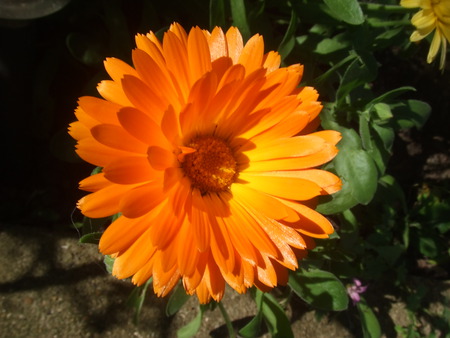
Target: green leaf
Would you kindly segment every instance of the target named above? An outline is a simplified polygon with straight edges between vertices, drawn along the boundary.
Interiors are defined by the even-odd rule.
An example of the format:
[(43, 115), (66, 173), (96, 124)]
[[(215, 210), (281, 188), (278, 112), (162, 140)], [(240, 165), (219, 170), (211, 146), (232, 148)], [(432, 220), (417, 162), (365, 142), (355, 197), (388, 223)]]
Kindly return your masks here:
[(189, 300), (190, 296), (186, 292), (182, 284), (180, 283), (179, 283), (172, 294), (171, 295), (166, 306), (166, 314), (167, 316), (171, 316), (178, 312), (183, 305)]
[(377, 169), (373, 160), (368, 153), (362, 150), (345, 148), (340, 150), (337, 156), (334, 160), (334, 164), (338, 175), (343, 180), (349, 184), (351, 190), (351, 194), (358, 203), (366, 205), (372, 200), (377, 188), (378, 176)]
[(361, 299), (357, 304), (357, 308), (360, 316), (363, 333), (364, 338), (377, 338), (381, 337), (382, 331), (381, 333), (381, 328), (377, 318), (371, 308), (367, 304), (364, 298), (362, 296)]
[(240, 31), (243, 37), (244, 41), (244, 42), (248, 40), (249, 39), (251, 34), (249, 26), (247, 19), (247, 16), (245, 7), (244, 0), (230, 0), (231, 12), (233, 23)]
[(245, 338), (257, 337), (260, 331), (263, 315), (261, 309), (262, 309), (262, 305), (264, 294), (263, 292), (257, 289), (256, 288), (255, 295), (255, 301), (257, 308), (257, 313), (255, 317), (241, 329), (239, 331), (239, 335)]
[(421, 253), (426, 257), (431, 258), (435, 258), (439, 256), (439, 251), (438, 246), (435, 239), (431, 237), (427, 237), (422, 235), (419, 239), (419, 248)]
[(239, 336), (241, 336), (245, 338), (250, 338), (258, 336), (260, 330), (262, 319), (262, 312), (258, 312), (254, 318), (241, 329), (239, 331)]
[(127, 305), (131, 307), (134, 307), (135, 311), (134, 316), (134, 322), (136, 325), (139, 323), (139, 319), (142, 308), (145, 298), (148, 287), (151, 283), (152, 282), (152, 278), (150, 278), (145, 284), (138, 287), (135, 287), (133, 291), (131, 293), (127, 301)]
[(90, 66), (94, 66), (102, 63), (104, 58), (106, 47), (102, 39), (94, 34), (89, 36), (85, 34), (77, 33), (72, 33), (67, 36), (66, 41), (66, 45), (72, 56), (80, 62), (86, 65)]
[(373, 106), (374, 110), (374, 118), (375, 122), (377, 120), (381, 123), (385, 122), (393, 118), (392, 110), (388, 104), (381, 102), (377, 103)]
[(210, 30), (215, 29), (213, 28), (217, 26), (221, 27), (225, 27), (225, 8), (224, 1), (222, 0), (210, 0)]
[(373, 55), (368, 53), (358, 52), (358, 58), (353, 61), (348, 67), (344, 74), (339, 87), (337, 91), (336, 96), (339, 105), (343, 101), (348, 94), (358, 87), (367, 83), (375, 79), (377, 74), (377, 68), (378, 70), (377, 62)]
[(386, 126), (382, 126), (375, 123), (374, 122), (371, 126), (382, 142), (383, 144), (384, 149), (389, 152), (392, 150), (393, 142), (394, 144), (395, 135), (394, 130), (390, 127)]
[(291, 17), (289, 25), (287, 30), (278, 48), (278, 51), (281, 56), (282, 60), (284, 60), (290, 53), (294, 47), (295, 45), (296, 40), (295, 33), (297, 26), (297, 17), (296, 13), (292, 9), (291, 13)]
[(431, 111), (431, 107), (426, 103), (422, 101), (414, 100), (407, 100), (396, 105), (392, 107), (394, 118), (394, 120), (399, 128), (404, 129), (415, 127), (419, 129), (423, 127), (430, 115)]
[(284, 310), (273, 296), (269, 294), (264, 294), (262, 302), (262, 309), (261, 309), (265, 322), (272, 337), (277, 338), (287, 338), (294, 337), (289, 320), (286, 315)]
[(326, 38), (320, 41), (317, 45), (314, 51), (316, 53), (321, 55), (325, 55), (333, 53), (337, 51), (343, 50), (349, 47), (350, 43), (349, 40), (345, 39), (347, 35), (343, 34), (338, 34), (340, 35), (337, 35), (332, 38)]
[(366, 113), (361, 113), (359, 117), (359, 132), (361, 137), (363, 148), (366, 150), (372, 150), (373, 146), (372, 145), (372, 138), (369, 127), (369, 123), (368, 114)]
[(85, 235), (82, 236), (79, 240), (80, 243), (85, 243), (98, 244), (102, 234), (102, 232), (92, 232), (94, 233), (89, 233)]
[(322, 197), (319, 204), (316, 209), (319, 213), (326, 215), (330, 215), (339, 213), (344, 211), (358, 204), (358, 201), (353, 197), (352, 193), (352, 189), (349, 182), (344, 181), (341, 190), (334, 194), (330, 196)]
[(108, 255), (105, 255), (103, 260), (107, 271), (110, 274), (112, 274), (112, 271), (115, 259)]
[(378, 103), (391, 101), (393, 99), (408, 91), (416, 91), (414, 87), (408, 86), (403, 86), (387, 92), (381, 95), (374, 99), (366, 105), (366, 110), (370, 110), (372, 106), (373, 106)]
[(177, 331), (177, 337), (182, 338), (188, 338), (193, 336), (197, 333), (201, 326), (204, 311), (205, 311), (206, 307), (202, 305), (200, 305), (198, 314), (196, 316), (191, 322), (181, 328)]
[(323, 270), (315, 269), (307, 270), (301, 269), (296, 272), (289, 275), (289, 285), (297, 295), (307, 303), (319, 309), (329, 311), (341, 311), (347, 309), (348, 305), (348, 298), (346, 289), (340, 280), (331, 273)]
[(364, 15), (360, 6), (357, 0), (324, 0), (325, 4), (329, 7), (329, 14), (338, 19), (350, 24), (355, 25), (361, 25), (364, 21)]

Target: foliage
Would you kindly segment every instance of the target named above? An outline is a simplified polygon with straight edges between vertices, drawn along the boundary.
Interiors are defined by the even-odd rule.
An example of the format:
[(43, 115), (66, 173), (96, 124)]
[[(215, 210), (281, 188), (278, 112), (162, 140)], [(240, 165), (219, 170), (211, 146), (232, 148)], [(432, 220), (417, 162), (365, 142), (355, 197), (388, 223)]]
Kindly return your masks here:
[[(243, 327), (238, 327), (240, 337), (254, 337), (261, 333), (264, 325), (273, 337), (288, 337), (293, 336), (285, 309), (292, 297), (298, 297), (312, 308), (322, 311), (347, 311), (359, 318), (360, 326), (358, 334), (367, 337), (380, 337), (384, 332), (377, 319), (380, 314), (373, 308), (374, 296), (365, 295), (355, 307), (350, 307), (345, 285), (357, 277), (367, 283), (371, 294), (381, 294), (382, 287), (394, 288), (397, 296), (406, 301), (412, 323), (410, 327), (396, 327), (398, 333), (406, 337), (420, 336), (415, 324), (427, 291), (420, 289), (420, 283), (410, 283), (410, 277), (417, 273), (417, 260), (425, 261), (430, 269), (448, 266), (450, 262), (449, 245), (450, 215), (449, 190), (421, 185), (413, 198), (407, 195), (390, 169), (396, 135), (406, 129), (423, 127), (431, 113), (431, 107), (425, 102), (418, 100), (416, 90), (411, 86), (390, 87), (379, 79), (388, 76), (379, 69), (387, 58), (395, 58), (398, 63), (408, 62), (420, 48), (410, 44), (410, 11), (399, 6), (397, 1), (384, 0), (377, 3), (353, 0), (212, 0), (192, 1), (186, 21), (207, 27), (237, 25), (246, 39), (256, 32), (263, 34), (268, 49), (278, 49), (285, 64), (300, 63), (305, 64), (304, 85), (311, 85), (318, 89), (325, 106), (321, 115), (322, 128), (338, 130), (344, 136), (338, 146), (341, 152), (326, 169), (335, 172), (343, 181), (343, 189), (331, 197), (321, 200), (317, 210), (331, 218), (337, 226), (337, 233), (330, 239), (318, 241), (316, 249), (302, 263), (302, 268), (290, 274), (287, 290), (281, 299), (274, 294), (251, 290), (257, 311), (256, 316)], [(90, 30), (96, 34), (87, 36), (86, 32), (76, 31), (69, 34), (66, 41), (71, 55), (88, 69), (98, 69), (105, 53), (127, 59), (132, 34), (117, 0), (100, 8), (103, 13), (102, 29)], [(168, 20), (165, 16), (167, 9), (164, 4), (142, 2), (142, 17), (132, 27), (148, 30), (151, 25), (155, 31), (177, 19), (178, 11)], [(79, 226), (84, 232), (80, 242), (95, 242), (110, 219), (95, 220), (85, 219)], [(178, 287), (169, 298), (166, 311), (168, 316), (173, 315), (189, 300), (182, 287)], [(180, 338), (194, 335), (201, 326), (203, 314), (216, 305), (199, 306), (198, 314), (192, 322), (178, 331)], [(147, 288), (147, 284), (130, 298), (139, 313)], [(232, 337), (235, 333), (224, 308), (219, 304)], [(448, 323), (442, 320), (436, 325), (442, 330), (448, 330)]]

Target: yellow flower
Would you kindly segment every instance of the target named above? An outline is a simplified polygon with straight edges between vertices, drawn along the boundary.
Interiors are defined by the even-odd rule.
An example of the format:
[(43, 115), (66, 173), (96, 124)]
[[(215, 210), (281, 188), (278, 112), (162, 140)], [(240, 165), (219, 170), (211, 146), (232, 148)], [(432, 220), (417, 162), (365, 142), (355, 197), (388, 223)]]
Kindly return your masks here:
[(79, 187), (91, 193), (80, 200), (78, 206), (86, 217), (96, 218), (121, 213), (120, 217), (107, 228), (100, 241), (100, 252), (115, 257), (113, 274), (121, 279), (132, 276), (133, 283), (141, 285), (153, 276), (154, 293), (164, 297), (180, 279), (188, 293), (197, 295), (201, 303), (222, 299), (226, 282), (240, 293), (253, 286), (266, 290), (287, 282), (288, 271), (298, 268), (298, 262), (314, 244), (311, 238), (327, 238), (334, 230), (327, 218), (313, 210), (318, 196), (333, 193), (340, 189), (341, 183), (338, 177), (317, 167), (331, 160), (336, 154), (340, 133), (333, 131), (312, 132), (318, 125), (318, 115), (322, 107), (316, 91), (310, 87), (298, 88), (303, 68), (300, 64), (280, 69), (280, 55), (274, 51), (264, 54), (263, 38), (256, 34), (245, 45), (237, 28), (230, 28), (225, 34), (219, 27), (210, 32), (195, 27), (187, 34), (179, 24), (173, 24), (160, 42), (153, 33), (136, 36), (137, 47), (132, 53), (133, 67), (115, 58), (105, 60), (105, 67), (112, 79), (100, 83), (97, 89), (103, 98), (81, 97), (76, 111), (77, 121), (71, 124), (70, 133), (77, 141), (77, 153), (86, 161), (102, 168), (102, 172), (84, 179)]
[(408, 8), (413, 8), (420, 7), (422, 10), (417, 13), (412, 17), (411, 22), (416, 28), (410, 38), (411, 41), (416, 42), (421, 40), (435, 30), (427, 58), (427, 62), (432, 63), (441, 48), (440, 69), (444, 69), (447, 49), (447, 42), (450, 42), (450, 0), (401, 0), (401, 6)]

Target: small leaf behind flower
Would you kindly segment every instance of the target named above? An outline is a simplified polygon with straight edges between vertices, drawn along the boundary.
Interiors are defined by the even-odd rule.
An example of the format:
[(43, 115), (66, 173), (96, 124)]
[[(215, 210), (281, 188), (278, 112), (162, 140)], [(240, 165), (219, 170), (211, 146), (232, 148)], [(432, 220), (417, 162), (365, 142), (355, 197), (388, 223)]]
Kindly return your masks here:
[(381, 328), (377, 318), (371, 308), (368, 306), (363, 297), (361, 297), (361, 301), (357, 303), (357, 308), (360, 315), (361, 322), (363, 333), (363, 338), (376, 338), (381, 337)]
[(350, 24), (355, 25), (359, 25), (363, 23), (365, 19), (361, 8), (357, 0), (323, 0), (330, 10), (329, 14), (338, 19)]
[(180, 282), (171, 295), (168, 301), (166, 308), (166, 314), (167, 316), (171, 316), (178, 312), (183, 305), (189, 300), (190, 296), (186, 292), (182, 284)]
[(329, 311), (341, 311), (347, 309), (348, 305), (348, 298), (346, 289), (339, 279), (329, 272), (317, 269), (305, 270), (307, 269), (301, 269), (296, 272), (290, 274), (289, 281), (289, 285), (297, 295), (307, 303), (319, 309)]

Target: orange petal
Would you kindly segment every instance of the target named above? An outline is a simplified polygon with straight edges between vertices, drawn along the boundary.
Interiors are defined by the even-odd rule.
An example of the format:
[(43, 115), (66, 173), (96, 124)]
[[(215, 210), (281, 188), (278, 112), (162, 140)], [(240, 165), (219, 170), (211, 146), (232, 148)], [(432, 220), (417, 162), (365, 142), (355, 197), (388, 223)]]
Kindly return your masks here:
[(213, 61), (222, 57), (227, 57), (228, 55), (227, 41), (226, 40), (225, 35), (220, 27), (215, 27), (212, 31), (208, 40), (210, 53), (211, 55), (211, 60)]
[(186, 99), (188, 95), (190, 86), (189, 75), (189, 67), (187, 54), (186, 47), (178, 37), (173, 33), (173, 32), (169, 31), (164, 34), (163, 45), (164, 54), (167, 67), (172, 74), (176, 81), (175, 83), (179, 88), (181, 96)]
[(107, 217), (121, 212), (119, 204), (124, 194), (134, 187), (133, 185), (119, 185), (113, 184), (98, 191), (92, 193), (84, 197), (78, 202), (78, 206), (84, 215), (91, 218), (98, 218)]
[(309, 135), (299, 136), (288, 138), (281, 138), (271, 142), (263, 146), (259, 144), (254, 149), (245, 152), (245, 155), (249, 157), (250, 161), (260, 161), (283, 158), (307, 156), (318, 152), (325, 146), (325, 142), (322, 138)]
[(154, 92), (141, 80), (137, 78), (132, 76), (126, 75), (122, 81), (123, 90), (128, 98), (132, 105), (148, 115), (156, 122), (159, 122), (165, 109), (166, 109), (166, 105), (161, 99), (159, 95)]
[(118, 125), (117, 112), (120, 110), (121, 106), (117, 104), (94, 97), (86, 96), (79, 98), (78, 104), (88, 115), (94, 118), (101, 123), (108, 124), (113, 124)]
[(101, 124), (91, 129), (91, 132), (93, 136), (97, 141), (106, 146), (119, 150), (127, 151), (135, 153), (146, 154), (148, 146), (132, 136), (128, 133), (121, 127), (114, 125)]
[(116, 253), (121, 253), (127, 250), (151, 225), (152, 218), (148, 217), (146, 216), (134, 219), (130, 219), (122, 216), (117, 219), (106, 229), (101, 238), (99, 244), (99, 249), (102, 254), (109, 255)]
[(161, 129), (168, 141), (174, 145), (178, 145), (181, 133), (178, 116), (172, 106), (169, 106), (165, 112), (162, 119), (161, 124)]
[(191, 29), (188, 38), (187, 43), (188, 61), (190, 73), (190, 79), (191, 83), (195, 83), (199, 79), (206, 73), (212, 69), (211, 62), (211, 57), (208, 44), (206, 39), (202, 31), (199, 27), (195, 27)]
[(159, 125), (146, 114), (137, 109), (131, 107), (127, 107), (121, 109), (118, 114), (118, 117), (123, 128), (131, 135), (132, 135), (142, 142), (148, 145), (157, 145), (167, 147), (171, 146), (163, 134)]
[(266, 171), (287, 170), (291, 170), (304, 169), (316, 167), (325, 163), (328, 162), (335, 157), (339, 150), (334, 146), (326, 144), (321, 151), (318, 152), (309, 156), (280, 159), (270, 160), (265, 161), (251, 162), (248, 171)]
[(120, 209), (124, 216), (130, 218), (134, 218), (139, 217), (149, 212), (163, 201), (165, 197), (162, 190), (162, 182), (154, 181), (142, 185), (128, 191), (124, 195), (120, 202)]
[(300, 221), (289, 225), (301, 233), (305, 234), (305, 235), (317, 238), (328, 238), (334, 231), (333, 227), (328, 219), (319, 213), (299, 203), (289, 201), (285, 200), (279, 200), (300, 214)]
[(277, 52), (271, 51), (264, 56), (263, 67), (267, 68), (268, 73), (272, 72), (280, 67), (281, 61), (281, 57), (279, 53)]
[(263, 57), (264, 53), (264, 42), (262, 36), (258, 34), (256, 34), (249, 39), (243, 48), (239, 57), (238, 62), (243, 65), (246, 69), (246, 73), (249, 74), (258, 69), (262, 66)]
[(136, 239), (126, 251), (118, 256), (115, 260), (112, 273), (115, 276), (120, 279), (123, 279), (129, 277), (135, 273), (145, 265), (152, 257), (156, 253), (156, 248), (152, 244), (148, 236), (144, 233)]
[(79, 187), (81, 190), (93, 192), (97, 191), (111, 185), (111, 182), (106, 179), (104, 173), (100, 173), (98, 174), (92, 175), (84, 179), (79, 183)]
[(206, 208), (199, 190), (195, 188), (192, 193), (192, 205), (191, 209), (188, 213), (191, 224), (191, 230), (194, 236), (197, 247), (200, 252), (205, 252), (209, 248), (211, 231), (209, 222), (208, 215), (205, 211)]
[(91, 137), (78, 141), (76, 153), (84, 160), (89, 163), (93, 164), (97, 166), (104, 167), (114, 158), (118, 157), (129, 156), (129, 152), (124, 151), (111, 148), (100, 143)]
[(150, 58), (156, 62), (161, 69), (164, 69), (165, 65), (165, 62), (164, 57), (162, 53), (162, 49), (159, 42), (159, 40), (156, 44), (155, 41), (151, 41), (147, 36), (141, 34), (137, 34), (135, 39), (136, 43), (138, 49), (143, 51), (150, 56)]
[(152, 167), (157, 170), (164, 170), (171, 167), (176, 167), (177, 163), (176, 159), (173, 153), (165, 149), (158, 146), (151, 146), (148, 150), (148, 160)]
[(264, 173), (246, 173), (240, 173), (239, 179), (247, 182), (247, 186), (256, 190), (275, 196), (288, 199), (297, 200), (307, 200), (319, 195), (320, 195), (321, 189), (316, 183), (301, 178), (281, 176), (265, 176)]
[(230, 27), (226, 33), (226, 37), (228, 49), (228, 56), (233, 60), (233, 64), (237, 64), (243, 48), (243, 42), (242, 37), (239, 31), (236, 27)]
[(178, 109), (180, 109), (179, 103), (176, 91), (171, 81), (170, 76), (166, 68), (162, 67), (151, 57), (146, 53), (140, 49), (135, 49), (132, 54), (133, 62), (140, 77), (147, 85), (151, 92), (158, 93), (162, 101), (166, 104), (170, 103)]
[(100, 95), (106, 100), (118, 105), (123, 106), (130, 106), (131, 104), (129, 100), (125, 94), (120, 83), (108, 80), (103, 80), (98, 84), (97, 89)]
[(108, 165), (104, 167), (103, 171), (107, 179), (112, 182), (120, 184), (131, 184), (149, 181), (156, 178), (157, 174), (153, 168), (150, 165), (146, 157), (132, 156), (127, 156), (114, 159)]
[(177, 261), (179, 270), (181, 275), (186, 276), (190, 276), (194, 275), (196, 268), (197, 263), (199, 259), (199, 251), (197, 250), (197, 246), (192, 233), (190, 225), (186, 218), (181, 226), (176, 238), (173, 243), (174, 249), (176, 248), (177, 256)]
[(122, 80), (125, 74), (136, 76), (137, 76), (137, 74), (136, 70), (126, 63), (119, 59), (110, 57), (105, 59), (104, 64), (105, 68), (108, 73), (113, 80), (118, 83)]

